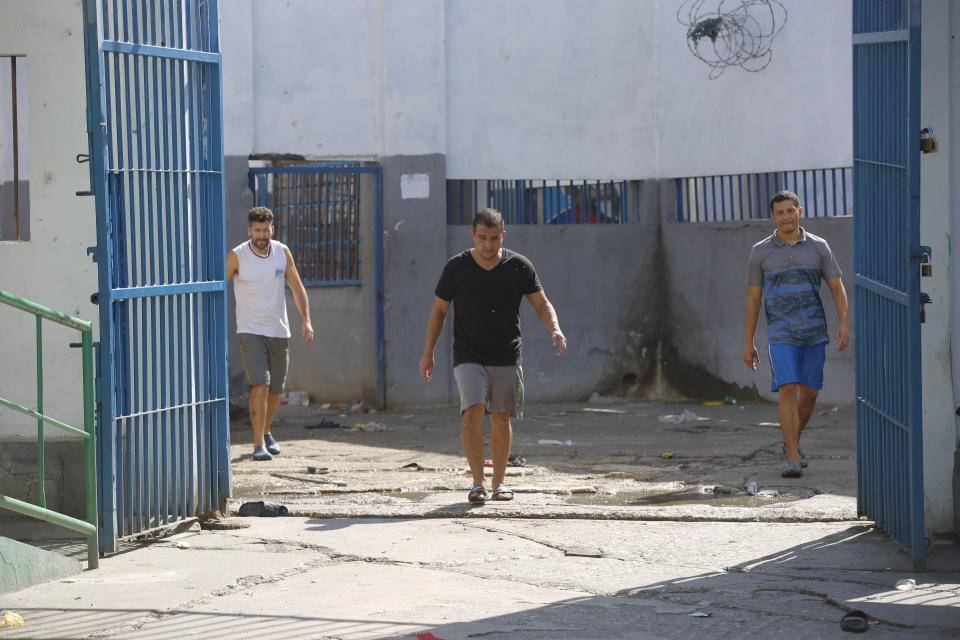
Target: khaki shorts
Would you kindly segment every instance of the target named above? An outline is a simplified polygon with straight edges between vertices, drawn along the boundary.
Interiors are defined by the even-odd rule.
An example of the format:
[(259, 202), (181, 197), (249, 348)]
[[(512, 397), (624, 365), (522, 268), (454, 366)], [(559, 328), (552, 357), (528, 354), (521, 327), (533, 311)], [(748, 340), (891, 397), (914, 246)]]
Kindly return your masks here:
[(488, 366), (472, 363), (462, 363), (453, 369), (459, 392), (461, 414), (470, 406), (484, 405), (487, 413), (509, 412), (512, 417), (522, 418), (524, 398), (524, 392), (522, 368), (518, 365), (514, 366)]
[(251, 386), (264, 385), (269, 385), (269, 395), (279, 395), (284, 391), (289, 359), (289, 339), (270, 337), (246, 333), (237, 333), (241, 358), (248, 382)]

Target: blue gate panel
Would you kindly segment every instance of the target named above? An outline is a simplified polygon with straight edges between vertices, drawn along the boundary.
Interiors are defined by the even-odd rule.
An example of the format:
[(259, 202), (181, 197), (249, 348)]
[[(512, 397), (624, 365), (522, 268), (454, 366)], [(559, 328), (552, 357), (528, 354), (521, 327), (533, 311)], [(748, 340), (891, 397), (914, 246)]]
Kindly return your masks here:
[(229, 443), (226, 356), (225, 241), (221, 91), (217, 1), (210, 0), (85, 0), (92, 180), (97, 201), (100, 326), (100, 431), (102, 550), (115, 551), (118, 538), (218, 509), (229, 492)]
[(919, 191), (920, 24), (918, 0), (854, 0), (853, 96), (854, 100), (854, 196), (857, 212), (854, 217), (857, 407), (858, 511), (872, 518), (913, 556), (917, 567), (924, 566), (925, 542), (922, 469), (922, 429), (919, 303)]

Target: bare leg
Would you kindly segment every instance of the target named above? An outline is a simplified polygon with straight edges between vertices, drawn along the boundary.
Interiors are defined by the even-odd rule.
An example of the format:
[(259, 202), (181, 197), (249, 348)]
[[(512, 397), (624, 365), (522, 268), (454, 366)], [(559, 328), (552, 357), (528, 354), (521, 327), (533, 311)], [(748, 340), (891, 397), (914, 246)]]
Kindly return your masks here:
[(491, 414), (491, 432), (490, 443), (492, 454), (493, 469), (492, 478), (492, 487), (495, 489), (503, 484), (512, 441), (512, 429), (509, 412), (499, 412)]
[(266, 415), (264, 425), (264, 429), (263, 434), (271, 433), (271, 429), (272, 421), (281, 398), (281, 394), (267, 394)]
[(784, 442), (787, 452), (787, 461), (799, 461), (799, 426), (800, 422), (798, 410), (798, 402), (797, 397), (799, 384), (791, 383), (779, 386), (779, 403), (778, 408)]
[(268, 385), (255, 385), (250, 387), (249, 408), (250, 418), (252, 430), (254, 447), (262, 446), (264, 443), (264, 436), (268, 411), (267, 393), (268, 389)]
[(479, 404), (468, 407), (463, 414), (463, 421), (461, 429), (461, 443), (472, 473), (474, 486), (483, 486), (485, 481), (483, 462), (484, 445), (483, 438), (483, 420), (485, 413), (485, 406)]
[(799, 418), (799, 433), (801, 434), (809, 421), (813, 413), (818, 395), (819, 391), (801, 384), (799, 388), (798, 414)]

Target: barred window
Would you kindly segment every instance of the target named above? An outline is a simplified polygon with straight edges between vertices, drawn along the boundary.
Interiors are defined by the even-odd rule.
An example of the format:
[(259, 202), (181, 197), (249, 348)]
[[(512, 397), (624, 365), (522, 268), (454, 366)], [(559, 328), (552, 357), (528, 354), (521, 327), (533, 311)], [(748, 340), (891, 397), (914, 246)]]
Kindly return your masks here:
[(325, 163), (321, 164), (297, 164), (285, 166), (259, 167), (250, 169), (250, 180), (256, 206), (269, 207), (274, 212), (275, 238), (289, 247), (305, 286), (360, 286), (360, 173), (350, 171), (350, 167), (357, 167), (360, 163)]

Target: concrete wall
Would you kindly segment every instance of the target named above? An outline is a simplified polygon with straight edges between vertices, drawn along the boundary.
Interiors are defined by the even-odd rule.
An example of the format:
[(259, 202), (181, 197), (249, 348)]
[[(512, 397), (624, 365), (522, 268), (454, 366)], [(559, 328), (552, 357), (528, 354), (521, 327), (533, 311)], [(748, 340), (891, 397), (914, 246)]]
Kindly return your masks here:
[(953, 496), (954, 457), (957, 446), (956, 421), (950, 353), (950, 320), (951, 298), (957, 292), (955, 279), (951, 291), (950, 272), (950, 224), (959, 211), (951, 206), (951, 184), (958, 180), (955, 149), (950, 143), (952, 126), (950, 113), (960, 108), (960, 101), (951, 101), (951, 65), (960, 65), (960, 57), (950, 57), (951, 12), (960, 12), (960, 8), (946, 0), (929, 0), (923, 3), (922, 32), (921, 126), (934, 128), (941, 143), (941, 153), (921, 155), (921, 243), (932, 248), (933, 276), (921, 279), (921, 289), (930, 295), (934, 303), (926, 307), (926, 323), (922, 325), (921, 350), (922, 363), (925, 509), (928, 529), (936, 533), (953, 530), (954, 509)]
[[(761, 355), (759, 372), (750, 371), (742, 362), (747, 262), (751, 247), (773, 231), (772, 223), (762, 221), (688, 224), (671, 223), (668, 209), (663, 231), (670, 325), (668, 332), (680, 357), (691, 364), (700, 366), (722, 379), (744, 387), (756, 387), (762, 397), (775, 401), (776, 394), (771, 393), (769, 364), (763, 355), (766, 351), (766, 323), (762, 310), (756, 336), (757, 347)], [(843, 282), (852, 304), (853, 281), (853, 233), (852, 218), (808, 219), (801, 222), (805, 229), (828, 240), (843, 273)], [(839, 353), (831, 343), (827, 350), (825, 385), (819, 400), (824, 405), (852, 405), (855, 399), (855, 371), (852, 347)], [(825, 284), (821, 289), (832, 341), (837, 327), (832, 298)], [(850, 322), (852, 332), (855, 309), (851, 309)]]
[[(950, 13), (950, 69), (949, 86), (950, 90), (949, 105), (950, 136), (942, 136), (950, 161), (950, 175), (955, 177), (960, 170), (960, 10), (952, 7)], [(960, 252), (950, 252), (948, 259), (950, 290), (950, 319), (951, 335), (960, 336), (960, 256)], [(960, 415), (954, 415), (955, 429), (953, 480), (953, 501), (954, 509), (953, 530), (960, 533), (960, 444)], [(947, 182), (950, 186), (950, 227), (949, 231), (952, 238), (960, 238), (960, 216), (956, 215), (960, 208), (960, 180), (952, 179)], [(960, 373), (960, 339), (951, 340), (952, 371)], [(960, 407), (960, 374), (953, 376), (953, 407)]]
[[(94, 203), (91, 198), (77, 198), (73, 192), (89, 188), (88, 166), (75, 163), (74, 155), (87, 152), (82, 25), (81, 8), (76, 0), (57, 0), (49, 2), (4, 2), (0, 19), (0, 53), (25, 53), (29, 61), (26, 120), (28, 124), (23, 145), (29, 150), (27, 172), (30, 177), (31, 223), (30, 243), (0, 243), (0, 288), (58, 310), (96, 322), (98, 309), (89, 302), (89, 295), (96, 290), (96, 266), (85, 254), (86, 248), (96, 244)], [(47, 323), (45, 327), (45, 409), (52, 415), (71, 424), (82, 424), (79, 351), (67, 348), (77, 334)], [(35, 403), (36, 385), (34, 375), (35, 351), (33, 317), (4, 307), (0, 311), (0, 363), (20, 363), (16, 376), (7, 369), (0, 378), (0, 395), (27, 404)], [(34, 438), (36, 423), (6, 410), (0, 410), (0, 438)], [(57, 429), (48, 429), (48, 440), (64, 437)]]
[[(719, 80), (708, 80), (709, 68), (687, 51), (686, 29), (675, 19), (680, 0), (583, 2), (579, 0), (482, 1), (454, 0), (447, 4), (448, 175), (453, 178), (520, 178), (667, 177), (850, 165), (851, 136), (848, 118), (851, 108), (851, 9), (848, 0), (785, 1), (789, 14), (784, 30), (774, 42), (772, 63), (760, 74), (730, 68)], [(818, 130), (818, 145), (808, 145), (808, 131)]]
[[(625, 376), (639, 380), (651, 373), (656, 357), (655, 346), (663, 320), (661, 296), (656, 192), (651, 189), (648, 197), (642, 196), (641, 221), (622, 225), (512, 225), (507, 228), (505, 246), (528, 257), (535, 265), (545, 293), (555, 307), (568, 344), (568, 353), (559, 359), (555, 356), (550, 338), (527, 302), (521, 304), (521, 328), (523, 336), (523, 363), (527, 401), (540, 402), (588, 398), (593, 391), (606, 391), (618, 387)], [(445, 380), (451, 401), (458, 396), (450, 368), (453, 319), (451, 315), (442, 336), (443, 349), (438, 349), (435, 381)], [(448, 257), (473, 246), (469, 226), (447, 227)], [(432, 276), (421, 285), (432, 292), (444, 264), (435, 264)], [(416, 329), (422, 345), (427, 313)]]

